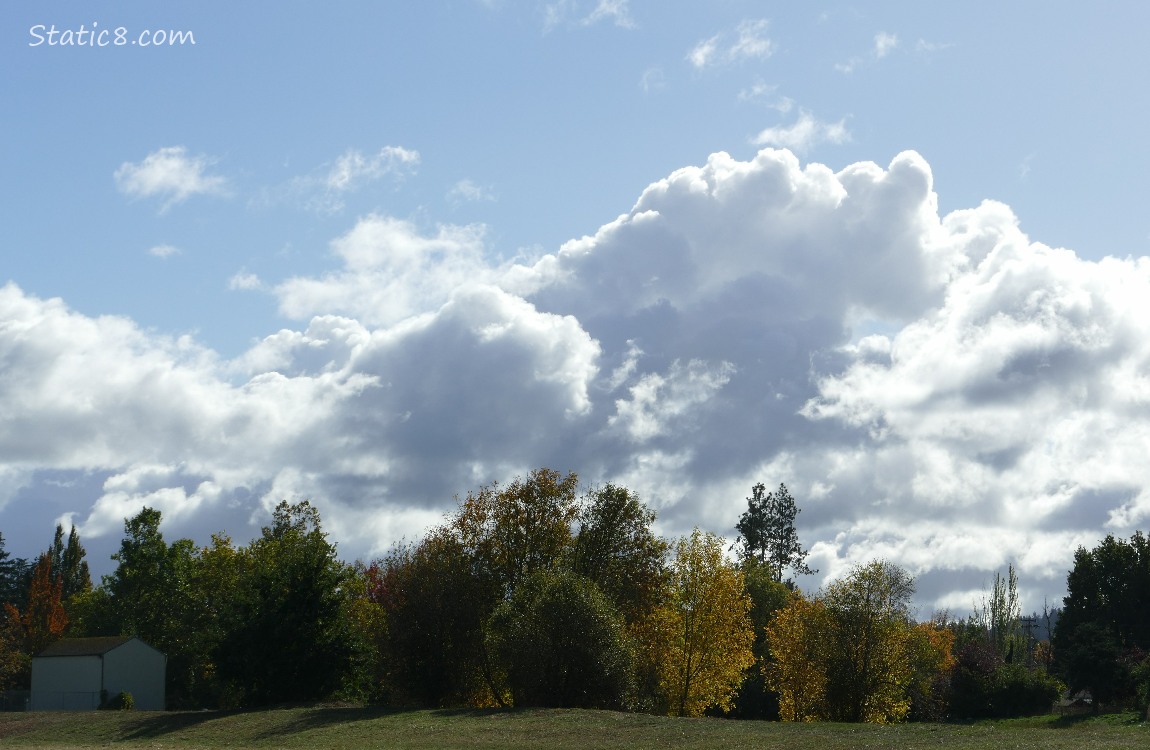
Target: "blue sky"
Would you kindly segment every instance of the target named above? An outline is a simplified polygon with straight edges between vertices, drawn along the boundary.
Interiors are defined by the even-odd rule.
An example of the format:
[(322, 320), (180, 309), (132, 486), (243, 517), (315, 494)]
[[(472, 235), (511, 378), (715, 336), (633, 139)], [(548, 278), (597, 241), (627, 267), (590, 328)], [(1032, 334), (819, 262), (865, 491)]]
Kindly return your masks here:
[[(280, 496), (316, 499), (346, 557), (368, 557), (432, 524), (467, 489), (545, 464), (631, 485), (660, 511), (664, 532), (731, 531), (753, 482), (788, 483), (798, 497), (820, 574), (803, 583), (813, 588), (851, 564), (882, 554), (918, 574), (922, 606), (965, 609), (997, 568), (1016, 562), (1031, 603), (1060, 596), (1074, 546), (1147, 526), (1150, 473), (1137, 465), (1150, 444), (1142, 335), (1150, 227), (1139, 186), (1150, 161), (1145, 142), (1148, 7), (1142, 3), (872, 4), (575, 0), (457, 0), (420, 3), (43, 2), (13, 4), (4, 15), (0, 202), (5, 230), (0, 308), (0, 528), (14, 554), (34, 556), (61, 517), (78, 523), (98, 570), (119, 539), (120, 519), (148, 503), (164, 510), (170, 536), (251, 538)], [(49, 44), (49, 28), (62, 32), (108, 30), (107, 47)], [(141, 46), (144, 30), (189, 33), (196, 43)]]

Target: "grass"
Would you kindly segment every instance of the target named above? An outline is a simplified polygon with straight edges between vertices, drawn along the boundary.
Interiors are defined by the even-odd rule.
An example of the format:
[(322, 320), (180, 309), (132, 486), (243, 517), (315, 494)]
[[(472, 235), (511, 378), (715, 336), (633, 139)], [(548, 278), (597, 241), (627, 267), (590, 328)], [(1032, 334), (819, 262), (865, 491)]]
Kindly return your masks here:
[(125, 748), (390, 748), (409, 750), (471, 748), (583, 750), (647, 748), (669, 750), (692, 748), (820, 750), (855, 748), (1033, 748), (1037, 750), (1150, 747), (1150, 727), (1132, 714), (1068, 718), (1053, 717), (961, 724), (848, 725), (827, 723), (802, 725), (711, 719), (684, 719), (598, 711), (564, 710), (524, 710), (402, 711), (386, 709), (312, 707), (240, 712), (172, 712), (0, 713), (0, 747), (29, 747), (60, 750), (114, 746)]

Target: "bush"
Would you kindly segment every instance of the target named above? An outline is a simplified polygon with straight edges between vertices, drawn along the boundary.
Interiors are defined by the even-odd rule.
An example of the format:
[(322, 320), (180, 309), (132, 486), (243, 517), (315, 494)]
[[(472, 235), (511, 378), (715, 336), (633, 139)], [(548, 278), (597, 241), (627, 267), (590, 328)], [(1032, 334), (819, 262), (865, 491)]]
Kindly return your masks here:
[(505, 672), (515, 706), (579, 708), (626, 708), (634, 691), (633, 655), (623, 634), (622, 621), (608, 600), (591, 581), (569, 572), (543, 572), (531, 576), (518, 587), (512, 597), (497, 608), (490, 621), (488, 641), (493, 654)]
[(1049, 712), (1053, 704), (1066, 689), (1064, 684), (1041, 668), (1029, 669), (1022, 665), (1004, 663), (993, 647), (986, 643), (971, 642), (962, 646), (956, 653), (956, 663), (951, 673), (950, 717), (963, 719), (1019, 717)]
[(103, 691), (104, 699), (100, 707), (103, 710), (132, 710), (134, 707), (134, 699), (131, 693), (127, 691), (121, 691), (115, 697), (107, 698), (107, 691)]

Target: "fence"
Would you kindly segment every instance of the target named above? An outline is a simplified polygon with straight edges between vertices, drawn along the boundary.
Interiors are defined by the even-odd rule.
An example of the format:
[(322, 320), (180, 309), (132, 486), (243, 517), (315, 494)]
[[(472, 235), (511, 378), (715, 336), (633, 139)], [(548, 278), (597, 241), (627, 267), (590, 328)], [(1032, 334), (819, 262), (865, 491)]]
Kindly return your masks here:
[(97, 709), (101, 703), (100, 692), (60, 691), (36, 690), (31, 692), (30, 703), (30, 710), (39, 711), (85, 711)]
[(20, 712), (29, 710), (30, 695), (30, 691), (26, 690), (11, 690), (7, 691), (0, 691), (0, 712)]

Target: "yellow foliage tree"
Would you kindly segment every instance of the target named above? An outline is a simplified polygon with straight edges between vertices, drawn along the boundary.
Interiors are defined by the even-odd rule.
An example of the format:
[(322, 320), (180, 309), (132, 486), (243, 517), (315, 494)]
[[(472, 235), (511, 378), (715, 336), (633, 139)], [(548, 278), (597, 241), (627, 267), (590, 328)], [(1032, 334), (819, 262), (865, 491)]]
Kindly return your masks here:
[(908, 657), (908, 649), (912, 624), (909, 612), (910, 600), (914, 590), (913, 580), (905, 570), (884, 560), (854, 567), (845, 577), (830, 584), (821, 599), (829, 612), (832, 625), (829, 639), (828, 702), (832, 719), (843, 721), (881, 723), (904, 720), (910, 707), (908, 691), (913, 675)]
[(938, 622), (927, 622), (914, 625), (908, 633), (906, 653), (911, 672), (911, 677), (908, 689), (913, 717), (918, 720), (940, 720), (946, 717), (947, 702), (945, 698), (947, 677), (955, 662), (952, 652), (955, 638), (953, 631)]
[(764, 667), (768, 687), (779, 694), (779, 710), (782, 721), (815, 721), (826, 717), (827, 652), (826, 645), (830, 623), (826, 608), (817, 600), (807, 600), (797, 591), (767, 628), (767, 641), (770, 645), (771, 659)]
[(655, 614), (651, 630), (665, 640), (661, 650), (660, 679), (670, 713), (682, 716), (699, 716), (709, 707), (729, 709), (746, 669), (754, 663), (753, 651), (754, 629), (748, 615), (751, 603), (744, 590), (742, 572), (723, 558), (723, 542), (718, 536), (697, 530), (676, 544), (666, 601)]

